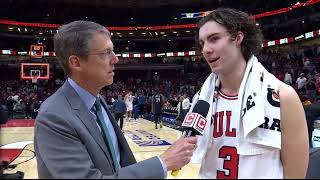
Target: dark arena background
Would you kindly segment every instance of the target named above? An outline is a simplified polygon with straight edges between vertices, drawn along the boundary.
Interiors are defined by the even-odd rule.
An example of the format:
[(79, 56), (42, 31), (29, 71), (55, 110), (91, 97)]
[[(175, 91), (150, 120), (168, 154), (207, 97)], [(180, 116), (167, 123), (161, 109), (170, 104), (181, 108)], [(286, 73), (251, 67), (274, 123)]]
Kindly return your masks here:
[[(320, 147), (320, 4), (320, 0), (166, 0), (21, 0), (0, 0), (0, 104), (3, 109), (3, 113), (9, 117), (2, 120), (0, 140), (0, 177), (33, 178), (38, 178), (36, 160), (33, 144), (35, 119), (42, 102), (56, 91), (66, 80), (62, 69), (56, 59), (53, 44), (53, 37), (59, 26), (75, 20), (85, 20), (97, 22), (106, 27), (111, 33), (115, 52), (120, 61), (115, 66), (115, 74), (113, 84), (102, 89), (100, 93), (106, 101), (111, 111), (114, 100), (120, 95), (126, 98), (127, 93), (132, 91), (133, 99), (133, 109), (132, 116), (124, 119), (123, 132), (135, 156), (138, 161), (161, 154), (181, 135), (181, 128), (180, 105), (186, 98), (192, 103), (192, 98), (199, 89), (211, 71), (195, 41), (197, 20), (206, 15), (212, 10), (219, 7), (228, 7), (238, 9), (248, 13), (255, 18), (264, 35), (264, 40), (261, 53), (257, 55), (260, 62), (279, 79), (291, 85), (297, 92), (305, 109), (309, 131), (310, 147)], [(155, 129), (151, 109), (151, 98), (158, 90), (164, 97), (161, 128)], [(200, 166), (196, 164), (188, 164), (176, 178), (168, 174), (168, 179), (177, 178), (197, 178)], [(287, 79), (290, 74), (291, 80)]]

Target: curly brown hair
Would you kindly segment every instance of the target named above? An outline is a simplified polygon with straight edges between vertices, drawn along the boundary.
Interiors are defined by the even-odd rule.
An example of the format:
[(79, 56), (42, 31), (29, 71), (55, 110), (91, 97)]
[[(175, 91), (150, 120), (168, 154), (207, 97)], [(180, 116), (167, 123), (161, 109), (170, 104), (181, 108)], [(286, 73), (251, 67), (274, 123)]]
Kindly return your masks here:
[(256, 24), (256, 22), (253, 17), (244, 12), (235, 9), (227, 8), (219, 8), (214, 10), (209, 14), (201, 19), (197, 24), (196, 41), (199, 42), (199, 29), (206, 23), (210, 21), (214, 21), (223, 26), (227, 29), (227, 31), (233, 39), (237, 36), (238, 32), (242, 32), (244, 34), (244, 38), (241, 45), (241, 51), (246, 61), (248, 61), (251, 56), (255, 54), (259, 53), (262, 48), (263, 39), (263, 35), (260, 29)]

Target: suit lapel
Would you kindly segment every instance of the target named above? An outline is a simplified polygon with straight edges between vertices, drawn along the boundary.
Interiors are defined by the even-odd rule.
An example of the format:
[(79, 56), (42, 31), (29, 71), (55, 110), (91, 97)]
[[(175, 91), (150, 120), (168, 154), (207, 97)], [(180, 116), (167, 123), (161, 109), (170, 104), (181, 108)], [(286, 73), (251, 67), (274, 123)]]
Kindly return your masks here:
[(115, 131), (119, 146), (120, 154), (120, 161), (121, 167), (123, 167), (136, 163), (136, 161), (132, 152), (121, 130), (113, 116), (108, 109), (105, 101), (104, 98), (101, 98), (102, 102), (103, 107), (104, 105), (104, 109), (105, 109)]
[(81, 121), (86, 127), (90, 133), (93, 138), (97, 143), (103, 151), (110, 162), (112, 162), (112, 159), (105, 143), (98, 127), (92, 115), (83, 102), (79, 96), (67, 81), (66, 81), (62, 88), (65, 95), (70, 104), (71, 108), (72, 108), (74, 113)]

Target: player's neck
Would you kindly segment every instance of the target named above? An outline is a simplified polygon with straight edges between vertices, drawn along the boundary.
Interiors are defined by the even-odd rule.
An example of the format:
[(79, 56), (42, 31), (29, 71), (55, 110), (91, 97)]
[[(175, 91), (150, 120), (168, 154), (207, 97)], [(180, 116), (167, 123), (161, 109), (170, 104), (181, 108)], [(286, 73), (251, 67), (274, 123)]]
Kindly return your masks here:
[(225, 93), (231, 95), (237, 95), (242, 81), (244, 76), (246, 65), (247, 64), (242, 64), (235, 69), (234, 70), (227, 73), (221, 74), (219, 76), (221, 84), (220, 85), (220, 90)]

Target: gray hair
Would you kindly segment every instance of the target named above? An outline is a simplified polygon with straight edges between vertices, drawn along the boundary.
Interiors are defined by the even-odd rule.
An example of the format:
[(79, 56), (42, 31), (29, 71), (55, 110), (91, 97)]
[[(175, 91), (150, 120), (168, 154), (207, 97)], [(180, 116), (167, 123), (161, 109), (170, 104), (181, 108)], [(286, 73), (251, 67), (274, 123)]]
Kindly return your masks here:
[(60, 26), (57, 33), (54, 36), (54, 50), (57, 58), (64, 71), (66, 76), (70, 76), (70, 69), (68, 65), (68, 60), (71, 55), (82, 56), (80, 57), (85, 57), (89, 54), (91, 45), (91, 40), (94, 34), (99, 32), (104, 33), (111, 38), (110, 32), (103, 26), (97, 23), (89, 21), (73, 21), (73, 22)]

